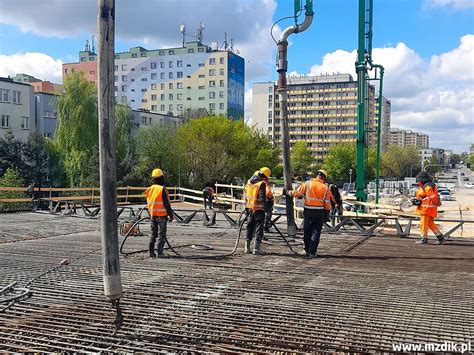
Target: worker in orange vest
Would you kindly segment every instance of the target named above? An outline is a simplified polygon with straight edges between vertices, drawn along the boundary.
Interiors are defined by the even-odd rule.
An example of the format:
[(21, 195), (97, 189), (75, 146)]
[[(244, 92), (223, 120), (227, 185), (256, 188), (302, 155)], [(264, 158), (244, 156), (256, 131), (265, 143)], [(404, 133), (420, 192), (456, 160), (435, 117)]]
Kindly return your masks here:
[(436, 236), (438, 240), (436, 244), (442, 244), (445, 240), (445, 239), (439, 228), (435, 223), (434, 220), (437, 216), (437, 209), (441, 204), (440, 197), (436, 186), (433, 182), (429, 174), (425, 171), (421, 171), (416, 177), (416, 181), (419, 187), (416, 193), (416, 197), (411, 200), (413, 204), (417, 206), (416, 211), (420, 216), (420, 229), (421, 239), (416, 243), (421, 244), (428, 244), (428, 231), (431, 229)]
[(271, 189), (269, 181), (271, 174), (271, 170), (267, 167), (262, 167), (259, 171), (263, 172), (263, 176), (262, 178), (266, 185), (266, 201), (267, 201), (265, 209), (265, 216), (264, 231), (266, 232), (270, 232), (272, 214), (273, 210), (274, 202), (274, 198), (273, 193)]
[[(152, 184), (145, 192), (148, 210), (151, 220), (151, 229), (152, 233), (149, 244), (149, 257), (164, 257), (163, 249), (164, 247), (167, 229), (167, 221), (173, 221), (173, 211), (169, 199), (169, 194), (167, 190), (164, 186), (164, 175), (161, 169), (153, 169), (151, 176), (152, 178)], [(158, 237), (157, 252), (155, 255), (154, 246)]]
[(262, 253), (261, 248), (261, 244), (264, 232), (265, 212), (267, 201), (267, 187), (269, 190), (269, 187), (265, 180), (267, 176), (261, 171), (256, 171), (252, 177), (248, 181), (245, 189), (246, 203), (246, 211), (249, 218), (247, 227), (247, 231), (244, 252), (246, 254), (250, 253), (251, 246), (251, 242), (255, 234), (255, 240), (253, 254), (257, 255)]
[(319, 244), (321, 232), (323, 225), (327, 219), (331, 206), (331, 200), (333, 197), (329, 186), (326, 182), (327, 178), (327, 172), (321, 169), (317, 171), (315, 178), (305, 182), (296, 190), (292, 191), (283, 190), (284, 195), (291, 197), (304, 198), (304, 241), (306, 256), (309, 258), (315, 258), (317, 255), (317, 249)]

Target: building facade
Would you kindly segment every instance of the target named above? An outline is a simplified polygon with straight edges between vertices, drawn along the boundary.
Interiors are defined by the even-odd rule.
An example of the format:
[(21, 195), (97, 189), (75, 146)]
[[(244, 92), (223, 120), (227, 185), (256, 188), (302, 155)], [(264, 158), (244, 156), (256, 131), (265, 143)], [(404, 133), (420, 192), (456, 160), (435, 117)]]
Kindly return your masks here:
[(416, 132), (409, 130), (404, 130), (397, 128), (391, 128), (388, 143), (390, 145), (396, 145), (401, 147), (412, 146), (416, 147), (421, 149), (429, 147), (429, 137), (427, 134)]
[(28, 84), (13, 81), (13, 79), (0, 77), (0, 138), (4, 138), (7, 131), (11, 130), (15, 138), (26, 141), (30, 132), (36, 129), (36, 126), (34, 114), (34, 94), (33, 87)]
[[(382, 95), (382, 105), (381, 128), (381, 151), (385, 151), (389, 141), (390, 130), (391, 118), (391, 101), (386, 98)], [(379, 101), (376, 97), (375, 106), (375, 116), (378, 117), (379, 109)], [(376, 128), (378, 125), (378, 119), (377, 121)]]
[[(212, 114), (221, 115), (234, 119), (242, 119), (244, 112), (244, 62), (243, 58), (230, 51), (213, 50), (209, 47), (199, 42), (187, 42), (184, 47), (150, 50), (140, 47), (135, 47), (126, 52), (116, 53), (115, 58), (115, 95), (117, 101), (125, 100), (135, 110), (144, 110), (165, 115), (180, 116), (186, 116), (195, 111), (208, 112)], [(79, 54), (80, 62), (63, 64), (63, 78), (71, 72), (78, 71), (84, 72), (86, 79), (94, 83), (97, 83), (97, 57), (95, 53), (82, 50)]]
[[(331, 146), (341, 142), (347, 143), (356, 141), (357, 127), (357, 83), (350, 74), (336, 74), (332, 75), (294, 77), (288, 78), (288, 116), (290, 140), (290, 146), (299, 141), (305, 141), (313, 155), (315, 164), (322, 164)], [(254, 84), (253, 89), (252, 114), (252, 124), (265, 132), (276, 145), (281, 145), (281, 125), (279, 115), (280, 114), (276, 84), (272, 82)], [(367, 123), (367, 137), (369, 146), (376, 144), (377, 119), (376, 112), (375, 88), (369, 84), (367, 92), (369, 104)], [(382, 130), (389, 130), (391, 110), (389, 104), (390, 100), (385, 100)]]
[(47, 93), (35, 93), (35, 111), (34, 115), (36, 118), (37, 128), (42, 134), (46, 138), (53, 138), (57, 125), (57, 104), (58, 96), (53, 94)]
[(32, 76), (27, 74), (22, 73), (20, 74), (16, 74), (12, 79), (17, 82), (27, 83), (33, 86), (35, 92), (49, 93), (58, 95), (62, 93), (62, 85), (60, 84), (53, 83), (49, 81), (43, 81)]

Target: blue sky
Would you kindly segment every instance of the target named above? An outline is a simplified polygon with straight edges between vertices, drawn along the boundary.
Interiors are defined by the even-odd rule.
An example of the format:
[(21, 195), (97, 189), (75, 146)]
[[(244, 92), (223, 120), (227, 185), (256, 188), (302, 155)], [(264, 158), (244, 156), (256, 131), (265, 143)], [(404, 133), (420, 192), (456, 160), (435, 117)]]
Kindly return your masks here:
[[(386, 96), (392, 100), (392, 126), (422, 131), (430, 134), (432, 146), (465, 151), (473, 141), (474, 67), (474, 0), (374, 0), (374, 61), (386, 66)], [(275, 46), (269, 35), (269, 28), (275, 20), (293, 14), (293, 0), (119, 0), (117, 4), (117, 52), (139, 45), (152, 48), (179, 46), (181, 39), (178, 26), (184, 22), (189, 30), (196, 29), (200, 20), (205, 21), (204, 42), (223, 41), (224, 30), (234, 39), (235, 47), (246, 60), (246, 114), (251, 115), (252, 83), (276, 78), (274, 66)], [(24, 72), (57, 82), (61, 80), (61, 63), (77, 61), (78, 51), (83, 48), (85, 39), (95, 32), (96, 0), (0, 0), (0, 76)], [(314, 0), (315, 18), (309, 31), (290, 37), (289, 58), (289, 71), (293, 74), (318, 74), (326, 72), (353, 72), (357, 42), (357, 0)], [(293, 24), (290, 19), (279, 24), (279, 30)]]

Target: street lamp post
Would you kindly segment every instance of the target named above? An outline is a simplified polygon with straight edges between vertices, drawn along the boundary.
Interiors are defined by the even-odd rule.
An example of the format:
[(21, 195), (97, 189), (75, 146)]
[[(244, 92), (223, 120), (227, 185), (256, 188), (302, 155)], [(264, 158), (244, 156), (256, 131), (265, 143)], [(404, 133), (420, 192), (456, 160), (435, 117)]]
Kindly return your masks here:
[(349, 184), (353, 183), (352, 182), (352, 176), (353, 170), (351, 169), (349, 169), (349, 175), (350, 179)]

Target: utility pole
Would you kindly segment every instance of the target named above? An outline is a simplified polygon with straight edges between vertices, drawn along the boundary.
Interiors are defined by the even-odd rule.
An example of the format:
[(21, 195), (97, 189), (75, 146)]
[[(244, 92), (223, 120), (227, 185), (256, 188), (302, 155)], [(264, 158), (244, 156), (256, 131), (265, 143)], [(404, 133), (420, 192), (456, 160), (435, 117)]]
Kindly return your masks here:
[(114, 87), (114, 42), (115, 0), (98, 0), (98, 15), (97, 19), (98, 35), (98, 76), (99, 136), (100, 178), (101, 224), (101, 230), (104, 288), (105, 296), (117, 310), (116, 329), (120, 328), (122, 320), (119, 304), (119, 300), (122, 295), (122, 288), (119, 259), (117, 221), (116, 169), (115, 122), (114, 110), (115, 106)]
[[(278, 82), (277, 84), (278, 88), (280, 112), (280, 118), (282, 133), (282, 150), (283, 166), (285, 189), (292, 190), (290, 155), (287, 102), (288, 99), (286, 73), (288, 68), (287, 54), (288, 42), (288, 38), (291, 34), (303, 32), (311, 25), (313, 18), (313, 0), (306, 0), (306, 6), (305, 19), (303, 23), (288, 27), (283, 31), (277, 44), (278, 48), (278, 58), (277, 62)], [(296, 235), (296, 226), (295, 224), (293, 199), (290, 197), (286, 197), (286, 208), (288, 235), (289, 238), (294, 238)], [(295, 0), (295, 20), (300, 9), (300, 0)]]

